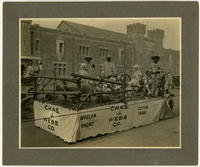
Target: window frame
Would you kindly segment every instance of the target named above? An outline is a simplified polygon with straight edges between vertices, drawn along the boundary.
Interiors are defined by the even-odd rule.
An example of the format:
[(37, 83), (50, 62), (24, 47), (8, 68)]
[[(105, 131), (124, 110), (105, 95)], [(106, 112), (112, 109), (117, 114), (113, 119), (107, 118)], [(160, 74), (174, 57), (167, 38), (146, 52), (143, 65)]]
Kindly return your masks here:
[(109, 48), (104, 47), (100, 47), (100, 55), (101, 57), (105, 57), (108, 56)]
[[(56, 39), (56, 53), (57, 55), (60, 54), (60, 55), (64, 55), (65, 52), (65, 49), (64, 48), (65, 48), (65, 42), (64, 42), (64, 39)], [(62, 44), (62, 49), (60, 50), (60, 47), (61, 45), (60, 44)], [(60, 51), (61, 51), (61, 52)]]
[(119, 63), (122, 64), (123, 64), (124, 54), (124, 48), (123, 47), (119, 47), (118, 49), (118, 53)]
[(90, 52), (90, 46), (89, 45), (79, 44), (79, 55), (82, 56), (89, 56)]
[(62, 61), (54, 61), (53, 64), (53, 71), (56, 76), (65, 76), (67, 71), (67, 63)]
[[(35, 40), (35, 45), (34, 49), (38, 54), (40, 51), (40, 40), (41, 39), (37, 38)], [(38, 42), (37, 43), (37, 41), (38, 41)]]

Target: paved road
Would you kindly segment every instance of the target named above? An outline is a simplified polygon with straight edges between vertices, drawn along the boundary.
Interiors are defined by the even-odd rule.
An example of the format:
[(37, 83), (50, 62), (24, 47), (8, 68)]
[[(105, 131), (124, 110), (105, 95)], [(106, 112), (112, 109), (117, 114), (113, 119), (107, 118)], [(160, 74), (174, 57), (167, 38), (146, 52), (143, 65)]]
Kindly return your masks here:
[(83, 140), (78, 142), (74, 144), (69, 144), (65, 142), (61, 139), (39, 128), (35, 127), (33, 122), (26, 123), (22, 123), (21, 134), (22, 143), (22, 147), (178, 147), (180, 143), (180, 130), (179, 101), (179, 97), (178, 92), (176, 89), (174, 92), (176, 96), (174, 99), (175, 103), (175, 117), (170, 119), (165, 120), (149, 125), (137, 128), (133, 128), (126, 131), (105, 135), (100, 136)]

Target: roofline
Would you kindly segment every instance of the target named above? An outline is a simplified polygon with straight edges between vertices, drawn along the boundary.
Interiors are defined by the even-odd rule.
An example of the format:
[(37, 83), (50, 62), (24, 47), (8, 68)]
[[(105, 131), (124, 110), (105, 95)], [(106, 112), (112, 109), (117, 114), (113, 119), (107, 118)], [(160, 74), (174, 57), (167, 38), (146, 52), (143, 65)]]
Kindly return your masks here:
[[(104, 40), (106, 42), (121, 43), (131, 45), (135, 44), (131, 41), (117, 40), (104, 38), (94, 37), (88, 36), (81, 34), (75, 33), (64, 31), (62, 31), (55, 29), (44, 27), (39, 26), (38, 28), (31, 28), (31, 31), (36, 32), (48, 33), (60, 35), (66, 36), (69, 35), (78, 36), (80, 38), (86, 37), (86, 38), (99, 40), (100, 41)], [(43, 30), (49, 30), (54, 32), (46, 32)], [(60, 34), (61, 33), (63, 34)]]
[(63, 20), (61, 20), (61, 22), (57, 25), (56, 30), (59, 26), (60, 28), (61, 23), (62, 25)]
[[(89, 28), (94, 28), (106, 31), (120, 34), (121, 35), (127, 36), (126, 35), (126, 33), (119, 33), (121, 32), (112, 31), (107, 29), (96, 27), (91, 26), (77, 23), (69, 21), (62, 20), (61, 22), (57, 27), (57, 29), (59, 25), (60, 26), (62, 22), (70, 23), (77, 24), (82, 26), (91, 27)], [(70, 25), (70, 27), (71, 27), (71, 26)]]
[[(77, 29), (70, 25), (68, 21), (64, 21), (61, 23), (65, 22), (66, 22), (66, 23), (69, 27), (77, 32), (77, 33), (81, 34), (83, 33), (80, 33)], [(61, 29), (61, 31), (62, 31), (62, 30)]]

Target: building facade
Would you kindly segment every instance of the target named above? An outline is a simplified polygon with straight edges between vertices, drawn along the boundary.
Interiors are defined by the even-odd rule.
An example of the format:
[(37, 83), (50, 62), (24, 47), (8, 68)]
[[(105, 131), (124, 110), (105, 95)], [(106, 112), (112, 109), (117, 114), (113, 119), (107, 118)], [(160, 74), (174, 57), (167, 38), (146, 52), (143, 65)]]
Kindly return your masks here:
[(95, 66), (95, 71), (98, 76), (100, 64), (103, 64), (106, 60), (107, 55), (110, 54), (114, 63), (115, 63), (118, 71), (124, 70), (128, 73), (130, 73), (130, 67), (135, 64), (138, 64), (143, 67), (143, 70), (147, 70), (151, 61), (151, 56), (158, 55), (161, 57), (161, 64), (165, 70), (177, 71), (177, 61), (174, 60), (173, 56), (179, 57), (179, 52), (175, 52), (171, 50), (167, 50), (163, 48), (164, 31), (159, 29), (146, 31), (146, 25), (138, 23), (129, 25), (127, 25), (127, 34), (120, 33), (83, 25), (66, 21), (62, 21), (55, 29), (46, 28), (39, 25), (32, 25), (31, 21), (21, 21), (21, 57), (40, 57), (43, 65), (43, 67), (48, 75), (57, 75), (70, 76), (71, 73), (77, 72), (80, 63), (84, 62), (85, 56), (90, 56)]

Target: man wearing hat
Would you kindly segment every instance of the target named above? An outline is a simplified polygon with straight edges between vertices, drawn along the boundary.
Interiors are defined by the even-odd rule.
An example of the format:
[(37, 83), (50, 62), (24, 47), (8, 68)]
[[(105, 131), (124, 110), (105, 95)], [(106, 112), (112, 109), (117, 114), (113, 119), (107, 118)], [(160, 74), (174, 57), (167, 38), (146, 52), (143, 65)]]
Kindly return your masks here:
[(103, 64), (100, 64), (99, 69), (99, 75), (102, 77), (106, 76), (105, 75), (104, 68)]
[(153, 74), (157, 74), (160, 73), (160, 64), (159, 66), (160, 57), (158, 56), (152, 56), (151, 59), (152, 59), (152, 63), (150, 69), (150, 70)]
[[(160, 62), (160, 57), (158, 56), (152, 56), (151, 59), (152, 59), (152, 63), (150, 69), (151, 74), (152, 72), (152, 77), (151, 75), (152, 80), (156, 80), (160, 75), (161, 70), (160, 67), (159, 60)], [(153, 96), (157, 97), (158, 95), (158, 83), (159, 81), (158, 80), (153, 83), (155, 84), (152, 84), (152, 90)]]
[(107, 77), (114, 75), (112, 74), (116, 74), (116, 70), (114, 62), (112, 62), (112, 58), (110, 54), (108, 54), (106, 60), (103, 65), (103, 69), (105, 70), (103, 70), (106, 78)]
[(94, 76), (95, 70), (95, 66), (92, 62), (92, 57), (88, 56), (86, 56), (85, 59), (86, 69), (89, 77), (90, 76)]

